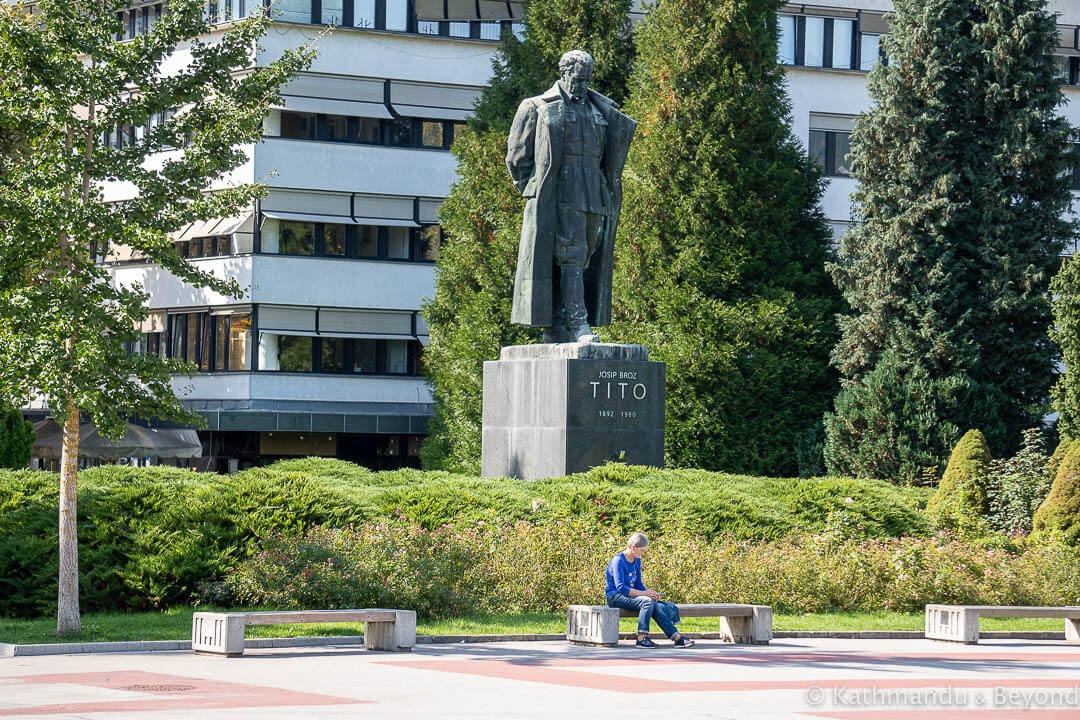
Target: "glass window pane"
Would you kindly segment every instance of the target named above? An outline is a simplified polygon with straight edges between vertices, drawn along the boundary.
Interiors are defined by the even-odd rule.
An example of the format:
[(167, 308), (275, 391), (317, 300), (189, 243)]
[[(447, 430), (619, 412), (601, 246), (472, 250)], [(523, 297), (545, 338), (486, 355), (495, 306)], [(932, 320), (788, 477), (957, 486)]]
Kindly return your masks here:
[(499, 40), (501, 36), (501, 24), (497, 22), (483, 22), (480, 26), (480, 38), (486, 40)]
[(230, 316), (229, 336), (228, 370), (250, 370), (249, 354), (251, 345), (251, 316), (247, 314), (238, 314)]
[(836, 162), (835, 175), (847, 176), (851, 174), (851, 165), (848, 156), (851, 150), (850, 142), (851, 134), (842, 132), (833, 133), (835, 137), (835, 148)]
[(440, 148), (444, 147), (444, 140), (443, 125), (442, 121), (422, 121), (421, 145), (425, 147)]
[(376, 373), (377, 341), (373, 340), (352, 340), (353, 360), (353, 372), (358, 373)]
[(320, 340), (321, 350), (321, 372), (342, 372), (344, 365), (344, 352), (345, 340), (338, 338), (323, 338)]
[(834, 19), (833, 24), (833, 44), (832, 67), (840, 69), (850, 69), (852, 65), (852, 57), (854, 25), (854, 20)]
[(417, 32), (420, 34), (435, 35), (439, 35), (439, 23), (430, 21), (419, 21), (417, 25)]
[(348, 140), (348, 117), (336, 115), (327, 115), (323, 116), (323, 129), (320, 139), (343, 142)]
[(300, 372), (312, 372), (312, 338), (296, 336), (280, 336), (278, 340), (278, 353), (279, 369), (283, 371)]
[(793, 65), (795, 61), (795, 17), (786, 15), (779, 15), (779, 29), (777, 55), (779, 63)]
[(386, 342), (386, 372), (390, 374), (406, 374), (408, 370), (408, 365), (407, 361), (408, 353), (408, 341), (400, 340), (391, 340)]
[(827, 154), (827, 133), (823, 131), (811, 130), (809, 134), (809, 142), (808, 155), (817, 162), (822, 170), (826, 170)]
[(277, 0), (272, 6), (275, 19), (279, 21), (310, 24), (312, 21), (312, 5), (311, 0)]
[(1057, 76), (1060, 81), (1067, 84), (1070, 79), (1070, 58), (1067, 56), (1054, 55), (1053, 60)]
[(453, 37), (467, 38), (470, 37), (470, 23), (466, 22), (449, 22), (449, 35)]
[(199, 316), (195, 314), (189, 314), (185, 316), (187, 325), (186, 332), (186, 341), (184, 349), (184, 358), (191, 362), (198, 362), (199, 356), (198, 350), (199, 332)]
[(323, 239), (323, 255), (328, 256), (344, 256), (345, 252), (345, 227), (341, 225), (329, 224), (324, 226)]
[(364, 28), (375, 28), (375, 0), (354, 0), (354, 26)]
[(279, 252), (283, 254), (302, 255), (314, 255), (314, 224), (286, 221), (282, 221), (280, 226)]
[(228, 369), (228, 357), (227, 353), (229, 336), (228, 329), (229, 316), (225, 315), (214, 316), (215, 357), (213, 365), (215, 370), (223, 370)]
[(373, 226), (357, 226), (357, 253), (358, 257), (374, 258), (378, 256), (378, 228)]
[(412, 135), (412, 120), (408, 118), (400, 118), (390, 121), (390, 144), (396, 146), (410, 146), (413, 144)]
[(393, 259), (409, 259), (409, 248), (410, 232), (409, 228), (395, 227), (390, 227), (388, 235), (388, 250), (387, 257)]
[(343, 14), (344, 0), (322, 0), (321, 5), (321, 23), (337, 26), (341, 25)]
[(860, 69), (864, 71), (870, 71), (879, 60), (879, 45), (880, 35), (864, 33), (861, 35), (860, 58)]
[(315, 120), (315, 115), (311, 113), (301, 113), (286, 111), (281, 111), (281, 137), (288, 138), (313, 139), (316, 137), (315, 130), (316, 125)]
[(357, 141), (364, 143), (381, 143), (380, 130), (381, 125), (379, 119), (367, 118), (358, 118), (358, 132)]
[(420, 228), (421, 246), (421, 259), (432, 262), (437, 261), (441, 242), (441, 226), (437, 225), (427, 225)]
[(385, 30), (406, 31), (408, 28), (408, 0), (386, 0), (386, 23)]
[(823, 50), (824, 46), (824, 18), (814, 17), (805, 17), (805, 38), (804, 65), (812, 67), (822, 67), (824, 58)]

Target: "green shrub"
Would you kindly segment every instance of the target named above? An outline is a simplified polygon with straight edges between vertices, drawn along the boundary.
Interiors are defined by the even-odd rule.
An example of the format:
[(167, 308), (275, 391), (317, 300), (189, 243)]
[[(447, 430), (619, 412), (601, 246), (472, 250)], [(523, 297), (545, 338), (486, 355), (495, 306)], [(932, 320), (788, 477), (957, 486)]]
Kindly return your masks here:
[(0, 406), (0, 468), (25, 469), (29, 464), (35, 435), (31, 424), (25, 420), (20, 410), (16, 408)]
[[(375, 605), (415, 608), (422, 616), (440, 617), (479, 612), (561, 612), (570, 603), (603, 603), (604, 567), (625, 541), (602, 525), (578, 520), (544, 525), (524, 521), (441, 527), (431, 530), (400, 519), (345, 529), (315, 529), (303, 537), (273, 537), (260, 552), (238, 565), (225, 582), (207, 585), (204, 599), (220, 604), (245, 604), (281, 607), (341, 607)], [(653, 536), (643, 566), (644, 582), (677, 602), (735, 602), (767, 604), (781, 612), (870, 611), (916, 612), (933, 602), (1017, 605), (1073, 605), (1080, 597), (1080, 550), (1060, 544), (987, 546), (945, 533), (930, 538), (868, 539), (855, 536), (843, 518), (834, 518), (834, 527), (819, 534), (795, 533), (777, 540), (748, 541), (724, 535), (710, 540), (681, 529)]]
[[(664, 534), (683, 526), (704, 537), (778, 538), (794, 530), (822, 531), (831, 512), (846, 511), (865, 536), (893, 536), (926, 530), (918, 509), (923, 491), (895, 487), (885, 483), (839, 479), (771, 479), (611, 465), (579, 475), (536, 482), (468, 477), (408, 470), (377, 473), (337, 460), (310, 459), (288, 461), (226, 477), (165, 468), (102, 467), (80, 473), (79, 533), (82, 606), (88, 610), (145, 610), (189, 603), (198, 584), (221, 578), (226, 569), (248, 557), (264, 538), (300, 536), (313, 527), (340, 528), (399, 517), (426, 530), (527, 521), (546, 528), (577, 521), (601, 525), (617, 538), (637, 529)], [(0, 616), (38, 616), (52, 614), (56, 598), (57, 552), (57, 477), (51, 473), (0, 472)]]
[(1043, 449), (1043, 435), (1041, 429), (1033, 428), (1024, 432), (1021, 449), (1011, 458), (991, 461), (988, 476), (989, 523), (994, 529), (1008, 534), (1031, 533), (1033, 515), (1049, 491), (1053, 478), (1048, 469), (1048, 458)]
[(1036, 512), (1033, 521), (1033, 527), (1038, 536), (1059, 536), (1074, 544), (1080, 536), (1080, 443), (1074, 442), (1069, 445), (1062, 458), (1049, 493)]
[(982, 518), (989, 510), (987, 491), (988, 475), (991, 457), (985, 438), (979, 430), (969, 430), (954, 447), (944, 474), (937, 490), (927, 503), (926, 512), (934, 527), (956, 529), (969, 532), (977, 529)]

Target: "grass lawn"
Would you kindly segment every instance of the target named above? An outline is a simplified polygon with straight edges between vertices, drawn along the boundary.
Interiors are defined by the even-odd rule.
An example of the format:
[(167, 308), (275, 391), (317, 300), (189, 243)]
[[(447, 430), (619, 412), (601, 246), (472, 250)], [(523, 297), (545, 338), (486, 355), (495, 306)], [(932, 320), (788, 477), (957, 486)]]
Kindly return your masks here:
[[(192, 609), (186, 608), (162, 612), (85, 614), (82, 619), (82, 634), (65, 638), (64, 642), (87, 642), (190, 639)], [(537, 634), (560, 634), (566, 631), (566, 619), (564, 614), (504, 614), (437, 620), (419, 620), (417, 632), (421, 635)], [(850, 613), (774, 615), (774, 631), (806, 631), (845, 630), (849, 631), (922, 630), (925, 617), (921, 614), (883, 613)], [(56, 642), (54, 618), (23, 620), (0, 618), (0, 643), (31, 644)], [(357, 624), (303, 624), (274, 626), (252, 626), (247, 629), (246, 638), (358, 635), (362, 630)], [(1063, 620), (1050, 619), (988, 618), (981, 621), (982, 630), (1063, 630)], [(686, 618), (680, 627), (687, 632), (717, 631), (719, 627), (719, 618)], [(621, 631), (632, 632), (637, 625), (633, 617), (621, 620)]]

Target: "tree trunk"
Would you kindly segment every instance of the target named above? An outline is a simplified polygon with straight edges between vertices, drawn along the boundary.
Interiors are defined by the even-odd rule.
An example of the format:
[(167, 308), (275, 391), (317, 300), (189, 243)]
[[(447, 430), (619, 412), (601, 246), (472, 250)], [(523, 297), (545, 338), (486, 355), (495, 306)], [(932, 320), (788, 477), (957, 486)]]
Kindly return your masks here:
[(73, 402), (68, 402), (63, 430), (60, 482), (59, 513), (59, 562), (57, 628), (57, 637), (76, 634), (82, 630), (79, 605), (79, 580), (77, 522), (77, 488), (78, 454), (80, 435), (79, 411)]

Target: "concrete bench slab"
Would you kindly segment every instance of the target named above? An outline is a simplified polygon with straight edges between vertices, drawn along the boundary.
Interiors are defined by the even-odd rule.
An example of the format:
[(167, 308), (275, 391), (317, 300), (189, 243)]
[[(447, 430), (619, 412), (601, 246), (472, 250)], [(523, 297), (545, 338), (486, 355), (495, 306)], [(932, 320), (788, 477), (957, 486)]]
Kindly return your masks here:
[(364, 623), (364, 647), (370, 650), (409, 651), (416, 643), (416, 616), (414, 611), (376, 608), (368, 609), (313, 610), (248, 612), (196, 612), (193, 617), (192, 634), (192, 650), (197, 653), (213, 654), (233, 657), (242, 655), (244, 650), (244, 630), (247, 625), (299, 624), (316, 623)]
[[(678, 604), (681, 617), (719, 617), (722, 637), (725, 642), (748, 644), (768, 644), (772, 638), (772, 610), (771, 606), (722, 603), (710, 604)], [(619, 643), (619, 617), (638, 617), (635, 611), (596, 605), (569, 605), (568, 610), (567, 641), (577, 644), (614, 647)]]
[(1054, 618), (1064, 618), (1066, 641), (1072, 643), (1080, 643), (1080, 606), (1008, 606), (931, 604), (925, 607), (925, 637), (929, 639), (976, 644), (979, 638), (979, 621), (981, 617)]

